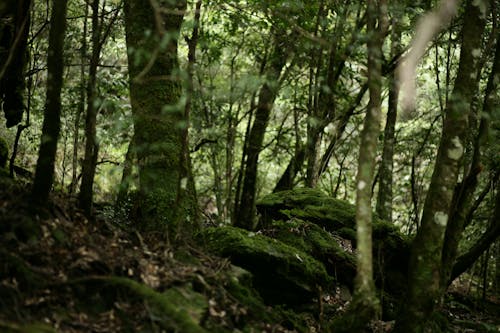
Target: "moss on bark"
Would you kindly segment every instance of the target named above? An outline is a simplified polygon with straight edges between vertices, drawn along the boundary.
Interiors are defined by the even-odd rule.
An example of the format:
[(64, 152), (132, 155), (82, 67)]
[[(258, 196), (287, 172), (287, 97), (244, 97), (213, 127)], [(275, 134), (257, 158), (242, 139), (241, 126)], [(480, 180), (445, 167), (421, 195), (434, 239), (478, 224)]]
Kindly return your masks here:
[(139, 167), (141, 202), (141, 216), (144, 228), (151, 230), (165, 230), (166, 225), (170, 236), (177, 237), (179, 229), (192, 229), (184, 221), (192, 225), (196, 222), (196, 214), (193, 183), (181, 178), (181, 172), (189, 168), (181, 163), (189, 163), (182, 158), (185, 122), (181, 80), (177, 56), (177, 43), (186, 5), (186, 1), (178, 1), (173, 4), (160, 4), (165, 11), (156, 10), (150, 5), (137, 0), (127, 0), (125, 4), (126, 33), (129, 67), (131, 101), (134, 120), (136, 149)]

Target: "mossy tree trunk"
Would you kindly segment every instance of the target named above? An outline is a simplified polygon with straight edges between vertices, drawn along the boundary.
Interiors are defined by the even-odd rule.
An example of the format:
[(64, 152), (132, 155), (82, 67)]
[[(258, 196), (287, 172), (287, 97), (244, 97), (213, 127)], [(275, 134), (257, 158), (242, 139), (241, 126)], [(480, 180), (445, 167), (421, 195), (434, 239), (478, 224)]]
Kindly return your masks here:
[(355, 281), (355, 292), (351, 311), (360, 315), (363, 321), (374, 319), (378, 314), (380, 305), (375, 292), (375, 286), (373, 278), (372, 239), (371, 185), (373, 180), (378, 137), (380, 130), (381, 104), (382, 75), (382, 48), (386, 23), (386, 1), (369, 0), (367, 9), (368, 53), (368, 81), (370, 97), (361, 137), (356, 185), (357, 183), (356, 200), (356, 227), (357, 249), (357, 271)]
[(67, 0), (52, 0), (51, 21), (49, 36), (49, 51), (47, 61), (47, 74), (51, 79), (47, 81), (46, 100), (44, 110), (44, 116), (40, 149), (36, 167), (35, 176), (32, 192), (33, 199), (40, 204), (46, 203), (53, 184), (55, 163), (57, 147), (60, 132), (61, 100), (61, 91), (63, 83), (63, 61), (64, 39), (66, 27)]
[(461, 184), (455, 188), (451, 213), (451, 217), (446, 230), (443, 248), (442, 269), (442, 288), (446, 289), (451, 282), (450, 277), (454, 262), (457, 256), (459, 243), (466, 225), (467, 217), (470, 210), (474, 203), (474, 194), (477, 187), (482, 166), (481, 159), (482, 149), (486, 142), (490, 121), (499, 100), (497, 96), (497, 92), (500, 74), (500, 41), (497, 39), (496, 49), (492, 68), (488, 80), (486, 88), (482, 111), (478, 116), (481, 120), (473, 145), (472, 160), (467, 174)]
[[(177, 236), (180, 227), (184, 230), (189, 230), (196, 222), (194, 187), (181, 173), (189, 169), (182, 149), (187, 149), (184, 143), (187, 123), (184, 112), (184, 105), (182, 97), (182, 85), (177, 52), (179, 34), (187, 4), (186, 0), (147, 2), (136, 0), (126, 0), (125, 6), (126, 40), (128, 52), (131, 103), (134, 117), (135, 144), (138, 161), (141, 202), (141, 214), (143, 229), (168, 231), (171, 239)], [(180, 195), (179, 191), (189, 192), (184, 201), (179, 199)]]
[[(386, 123), (384, 133), (383, 151), (379, 171), (379, 187), (377, 199), (376, 210), (379, 217), (387, 221), (392, 221), (392, 209), (393, 191), (392, 187), (393, 179), (393, 161), (395, 138), (395, 127), (397, 116), (397, 112), (399, 89), (399, 85), (395, 73), (391, 72), (389, 79), (389, 90), (388, 107)], [(401, 33), (400, 24), (397, 18), (393, 16), (392, 20), (391, 49), (391, 57), (395, 57), (402, 51), (401, 42)]]
[(395, 332), (424, 332), (430, 323), (430, 317), (441, 296), (440, 279), (443, 241), (446, 227), (448, 223), (454, 188), (457, 182), (460, 166), (462, 162), (466, 137), (468, 128), (469, 111), (478, 80), (477, 67), (481, 48), (482, 36), (485, 24), (484, 14), (479, 7), (480, 3), (469, 0), (466, 6), (462, 30), (462, 42), (460, 59), (458, 71), (453, 91), (445, 110), (444, 125), (435, 165), (424, 207), (421, 224), (413, 243), (409, 266), (409, 283), (407, 301), (396, 323)]

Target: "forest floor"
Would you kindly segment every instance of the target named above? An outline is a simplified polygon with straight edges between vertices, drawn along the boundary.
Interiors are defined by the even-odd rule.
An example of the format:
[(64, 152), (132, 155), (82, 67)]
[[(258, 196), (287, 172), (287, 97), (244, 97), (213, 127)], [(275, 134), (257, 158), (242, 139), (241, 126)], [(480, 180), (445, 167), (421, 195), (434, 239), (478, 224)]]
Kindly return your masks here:
[[(143, 236), (129, 226), (117, 223), (110, 208), (99, 209), (94, 221), (87, 220), (70, 197), (55, 194), (51, 205), (35, 212), (30, 203), (27, 184), (22, 186), (11, 182), (1, 182), (0, 187), (0, 332), (193, 332), (201, 327), (200, 332), (320, 332), (323, 319), (316, 316), (302, 316), (295, 322), (288, 309), (266, 307), (265, 311), (280, 313), (276, 315), (262, 316), (259, 302), (254, 309), (234, 295), (234, 289), (230, 289), (232, 279), (239, 274), (227, 259), (209, 255), (200, 247), (186, 245), (174, 250), (157, 236)], [(500, 331), (500, 300), (491, 298), (481, 302), (469, 296), (458, 285), (449, 296), (442, 312), (455, 332)], [(372, 324), (373, 331), (390, 331), (393, 322), (380, 322)], [(186, 312), (191, 319), (172, 323), (165, 313), (181, 315)], [(162, 303), (157, 295), (168, 295), (178, 309)], [(339, 315), (345, 308), (345, 301), (334, 295)]]

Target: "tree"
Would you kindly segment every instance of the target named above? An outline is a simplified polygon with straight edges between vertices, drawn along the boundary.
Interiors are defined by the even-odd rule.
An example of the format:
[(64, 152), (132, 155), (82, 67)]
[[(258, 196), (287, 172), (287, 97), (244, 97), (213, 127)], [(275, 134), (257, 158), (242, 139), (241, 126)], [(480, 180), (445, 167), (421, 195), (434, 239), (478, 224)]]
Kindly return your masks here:
[[(397, 113), (399, 90), (399, 85), (395, 73), (391, 72), (389, 79), (389, 89), (388, 108), (384, 133), (384, 137), (382, 159), (380, 163), (379, 174), (379, 187), (376, 207), (376, 211), (380, 218), (388, 221), (392, 221), (392, 204), (393, 192), (392, 188), (393, 178), (393, 161), (395, 137), (395, 126), (397, 117)], [(391, 38), (391, 57), (396, 57), (402, 52), (401, 41), (401, 30), (400, 23), (397, 17), (397, 11), (392, 18), (391, 27), (392, 25)], [(395, 5), (394, 11), (398, 6)]]
[(86, 90), (87, 107), (85, 121), (85, 155), (82, 167), (82, 179), (79, 197), (79, 205), (83, 209), (87, 216), (91, 215), (93, 199), (93, 187), (99, 148), (96, 135), (97, 117), (98, 106), (99, 102), (97, 94), (97, 71), (101, 55), (102, 48), (117, 17), (117, 10), (105, 30), (104, 21), (104, 10), (100, 13), (99, 8), (100, 0), (93, 0), (92, 5), (92, 51), (90, 59), (88, 80)]
[(6, 1), (0, 5), (0, 104), (5, 114), (7, 128), (16, 125), (21, 122), (24, 110), (25, 78), (24, 74), (28, 57), (27, 46), (29, 30), (31, 18), (30, 12), (31, 6), (31, 0), (21, 0), (17, 1)]
[(421, 224), (413, 243), (409, 267), (408, 301), (397, 321), (395, 331), (400, 332), (422, 332), (431, 322), (430, 318), (441, 295), (440, 281), (441, 257), (444, 236), (449, 217), (452, 200), (453, 191), (459, 175), (459, 168), (462, 163), (470, 113), (470, 107), (475, 89), (479, 79), (477, 75), (477, 67), (479, 56), (476, 50), (481, 50), (481, 43), (485, 20), (478, 3), (471, 1), (467, 1), (462, 30), (462, 41), (459, 67), (452, 94), (446, 108), (443, 129), (430, 186), (425, 201)]
[(286, 63), (285, 43), (284, 36), (279, 36), (280, 32), (275, 32), (273, 49), (270, 56), (269, 63), (265, 71), (266, 81), (260, 90), (259, 97), (255, 113), (255, 119), (248, 137), (248, 144), (245, 148), (244, 154), (246, 159), (241, 171), (243, 182), (241, 198), (236, 200), (238, 206), (235, 208), (236, 216), (235, 225), (251, 230), (254, 226), (257, 177), (258, 162), (266, 130), (273, 105), (279, 91), (279, 82), (281, 72)]
[(360, 315), (364, 322), (376, 317), (379, 311), (379, 303), (375, 291), (375, 285), (373, 279), (372, 234), (371, 184), (373, 180), (377, 147), (377, 140), (380, 130), (382, 79), (382, 49), (387, 22), (385, 1), (368, 1), (367, 8), (367, 22), (368, 40), (367, 44), (368, 60), (368, 84), (370, 97), (361, 136), (357, 176), (356, 207), (357, 271), (355, 281), (355, 292), (351, 311)]
[(49, 36), (49, 47), (50, 51), (47, 58), (47, 69), (49, 80), (47, 80), (47, 86), (41, 142), (39, 152), (32, 192), (33, 197), (35, 201), (41, 204), (46, 203), (53, 184), (54, 174), (54, 166), (56, 158), (57, 145), (60, 133), (61, 101), (61, 91), (63, 83), (63, 62), (64, 40), (66, 24), (67, 0), (52, 0), (51, 22)]
[(457, 257), (459, 244), (464, 230), (467, 225), (469, 213), (474, 204), (474, 194), (479, 182), (479, 175), (483, 169), (482, 152), (489, 141), (488, 134), (492, 116), (494, 115), (494, 110), (499, 100), (497, 96), (498, 84), (498, 77), (500, 74), (500, 43), (497, 36), (496, 52), (495, 50), (492, 68), (487, 81), (482, 109), (475, 111), (480, 114), (475, 116), (481, 119), (479, 126), (474, 132), (477, 132), (473, 140), (472, 149), (472, 158), (468, 166), (468, 170), (462, 181), (455, 187), (452, 204), (450, 221), (447, 225), (443, 247), (442, 270), (441, 284), (445, 290), (452, 281), (451, 276), (454, 262)]
[[(187, 1), (161, 2), (153, 1), (147, 4), (138, 0), (126, 0), (125, 7), (126, 41), (127, 45), (130, 81), (130, 96), (134, 118), (135, 143), (139, 169), (142, 224), (145, 229), (167, 230), (172, 239), (176, 236), (181, 220), (194, 225), (196, 216), (194, 192), (194, 185), (181, 176), (181, 170), (188, 170), (182, 149), (188, 148), (183, 144), (187, 124), (184, 113), (181, 76), (177, 57), (178, 39)], [(187, 191), (189, 195), (180, 201), (180, 191)], [(189, 225), (182, 225), (183, 230)]]

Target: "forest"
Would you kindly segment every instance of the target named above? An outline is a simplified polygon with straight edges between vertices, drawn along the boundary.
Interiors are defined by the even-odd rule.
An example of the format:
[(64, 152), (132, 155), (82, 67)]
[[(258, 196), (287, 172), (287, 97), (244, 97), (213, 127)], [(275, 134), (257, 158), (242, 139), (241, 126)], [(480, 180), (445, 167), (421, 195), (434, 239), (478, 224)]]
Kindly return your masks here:
[(277, 332), (500, 332), (500, 0), (268, 0), (0, 0), (0, 170), (0, 332), (47, 333), (72, 332)]

